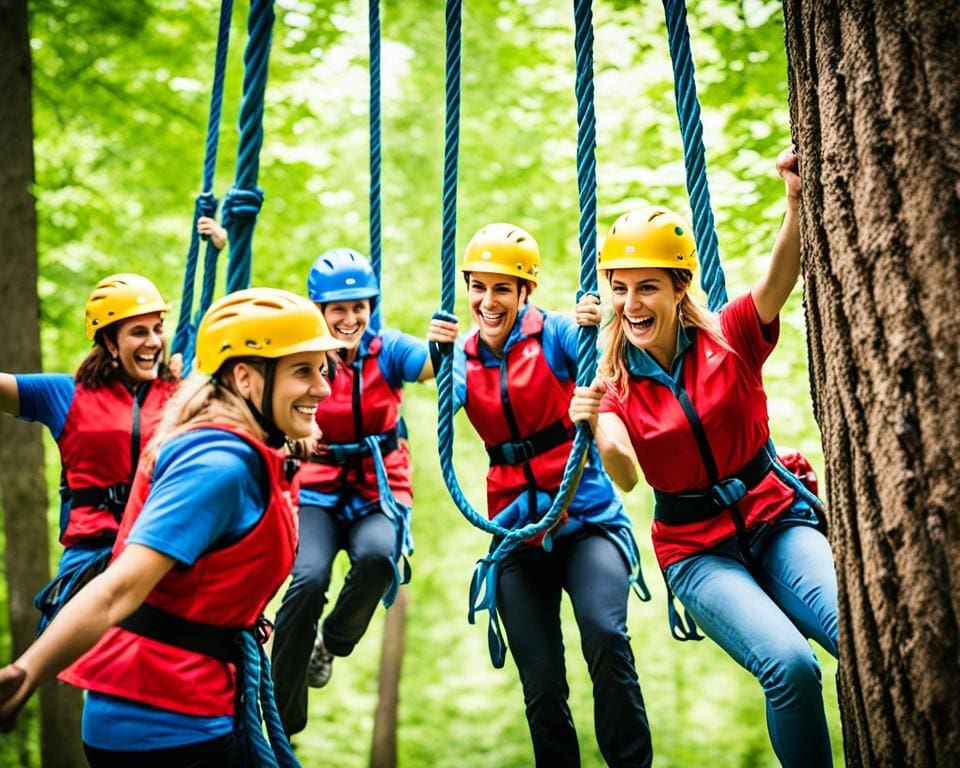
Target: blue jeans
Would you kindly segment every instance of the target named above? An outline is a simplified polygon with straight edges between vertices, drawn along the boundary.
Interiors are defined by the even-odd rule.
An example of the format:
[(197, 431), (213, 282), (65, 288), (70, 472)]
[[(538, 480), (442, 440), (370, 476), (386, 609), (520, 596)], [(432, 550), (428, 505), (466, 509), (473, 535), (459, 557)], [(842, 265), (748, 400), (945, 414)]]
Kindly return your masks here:
[(665, 572), (670, 588), (706, 634), (760, 681), (765, 694), (768, 729), (775, 753), (783, 766), (810, 768), (832, 765), (832, 754), (823, 703), (820, 665), (807, 639), (812, 638), (837, 658), (837, 587), (832, 554), (826, 538), (815, 528), (805, 525), (762, 526), (753, 535), (754, 573), (743, 563), (735, 541), (731, 539), (710, 550), (670, 565)]
[(580, 766), (578, 741), (569, 707), (560, 616), (560, 601), (563, 590), (569, 593), (580, 632), (582, 649), (593, 684), (595, 729), (598, 745), (608, 765), (635, 768), (651, 765), (652, 749), (649, 726), (626, 628), (629, 568), (617, 545), (594, 528), (556, 539), (552, 553), (537, 547), (524, 547), (509, 555), (501, 565), (496, 599), (510, 648), (520, 674), (536, 765), (551, 768)]
[(326, 604), (333, 562), (339, 550), (347, 550), (351, 565), (335, 605), (322, 626), (323, 641), (328, 651), (336, 656), (348, 656), (366, 631), (377, 605), (393, 577), (392, 561), (395, 536), (394, 524), (381, 512), (374, 512), (353, 522), (338, 521), (332, 509), (305, 505), (300, 510), (300, 542), (290, 584), (282, 599), (276, 618), (271, 657), (276, 703), (287, 735), (302, 731), (307, 721), (307, 667), (317, 633), (317, 624)]

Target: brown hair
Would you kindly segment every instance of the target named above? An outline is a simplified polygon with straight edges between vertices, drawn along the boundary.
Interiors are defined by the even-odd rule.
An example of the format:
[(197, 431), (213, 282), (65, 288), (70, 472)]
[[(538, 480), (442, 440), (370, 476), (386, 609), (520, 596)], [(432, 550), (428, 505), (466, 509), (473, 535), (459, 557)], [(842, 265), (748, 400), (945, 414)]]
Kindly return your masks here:
[[(605, 339), (598, 368), (599, 375), (613, 384), (621, 399), (625, 399), (627, 392), (628, 369), (626, 363), (626, 352), (629, 341), (615, 312), (606, 325)], [(692, 298), (689, 291), (693, 275), (691, 271), (683, 269), (666, 269), (675, 292), (683, 290), (683, 296), (677, 306), (683, 326), (697, 328), (707, 333), (726, 346), (716, 317)], [(612, 281), (613, 270), (606, 270), (607, 283)]]
[(228, 383), (232, 378), (233, 368), (240, 359), (226, 361), (214, 377), (195, 372), (182, 382), (176, 393), (166, 404), (161, 422), (140, 461), (147, 472), (152, 472), (156, 456), (162, 444), (199, 424), (226, 424), (237, 428), (260, 440), (264, 439), (265, 433), (255, 420), (250, 410), (242, 398), (232, 390)]
[[(121, 377), (123, 370), (119, 363), (110, 353), (105, 339), (109, 339), (115, 346), (117, 342), (117, 323), (98, 330), (94, 338), (94, 346), (81, 363), (75, 375), (75, 380), (88, 389), (95, 389)], [(173, 381), (175, 378), (164, 360), (160, 363), (158, 371), (158, 378), (165, 381)], [(166, 342), (164, 339), (163, 356), (166, 357)]]

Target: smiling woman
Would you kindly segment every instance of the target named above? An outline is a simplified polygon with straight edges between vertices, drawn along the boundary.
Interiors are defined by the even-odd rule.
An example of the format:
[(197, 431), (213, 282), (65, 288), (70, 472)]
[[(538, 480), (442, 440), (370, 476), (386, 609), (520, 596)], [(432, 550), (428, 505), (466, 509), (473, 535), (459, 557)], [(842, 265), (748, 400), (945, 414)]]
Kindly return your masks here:
[(86, 336), (94, 345), (73, 378), (66, 374), (0, 374), (0, 409), (26, 421), (39, 421), (49, 428), (60, 450), (64, 478), (59, 539), (65, 548), (56, 577), (36, 596), (35, 604), (41, 612), (40, 632), (65, 602), (87, 581), (104, 568), (114, 541), (141, 450), (151, 438), (163, 408), (177, 385), (165, 362), (164, 318), (168, 305), (150, 279), (134, 274), (116, 274), (99, 281), (86, 304)]
[[(111, 565), (78, 593), (37, 641), (15, 662), (0, 670), (0, 728), (11, 728), (18, 709), (36, 687), (68, 665), (60, 679), (87, 690), (83, 720), (84, 746), (90, 766), (239, 766), (252, 749), (261, 752), (260, 705), (247, 687), (239, 698), (236, 688), (251, 679), (248, 664), (266, 664), (265, 656), (239, 652), (249, 647), (262, 610), (289, 573), (297, 543), (296, 516), (291, 500), (285, 455), (279, 449), (287, 438), (309, 437), (317, 404), (329, 394), (326, 353), (338, 347), (313, 303), (288, 292), (268, 288), (234, 292), (213, 304), (197, 332), (197, 372), (181, 386), (140, 465)], [(257, 713), (243, 730), (251, 744), (234, 736), (234, 720)], [(289, 757), (281, 734), (271, 732), (271, 745)], [(243, 700), (247, 709), (235, 714), (235, 702)]]

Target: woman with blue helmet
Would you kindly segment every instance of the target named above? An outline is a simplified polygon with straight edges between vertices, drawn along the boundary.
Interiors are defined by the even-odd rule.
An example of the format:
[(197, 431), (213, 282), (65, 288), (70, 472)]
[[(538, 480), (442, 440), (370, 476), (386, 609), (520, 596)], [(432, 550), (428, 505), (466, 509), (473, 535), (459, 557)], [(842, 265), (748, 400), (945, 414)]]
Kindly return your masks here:
[[(287, 734), (295, 734), (307, 725), (307, 686), (321, 688), (329, 682), (334, 657), (349, 655), (366, 630), (379, 600), (389, 607), (400, 584), (409, 579), (406, 557), (412, 549), (409, 528), (412, 499), (410, 458), (400, 417), (403, 382), (423, 381), (434, 376), (425, 342), (395, 330), (378, 330), (369, 323), (381, 290), (367, 258), (351, 249), (339, 248), (324, 252), (313, 264), (308, 277), (308, 295), (320, 308), (332, 334), (342, 344), (332, 379), (332, 395), (318, 407), (315, 420), (321, 434), (314, 442), (298, 475), (300, 514), (300, 546), (290, 584), (277, 615), (272, 654), (273, 673), (278, 707)], [(326, 604), (333, 561), (340, 550), (347, 551), (351, 565), (335, 604), (318, 631), (318, 622)]]

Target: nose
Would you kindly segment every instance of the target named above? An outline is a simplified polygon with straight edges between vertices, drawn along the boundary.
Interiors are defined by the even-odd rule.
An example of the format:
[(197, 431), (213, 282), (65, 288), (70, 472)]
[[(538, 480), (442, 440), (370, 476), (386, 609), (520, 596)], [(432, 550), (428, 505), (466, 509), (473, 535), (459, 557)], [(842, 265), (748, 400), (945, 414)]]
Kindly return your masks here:
[(161, 333), (151, 330), (149, 333), (147, 340), (147, 344), (151, 347), (157, 347), (162, 346), (163, 340), (163, 336), (161, 331)]
[(321, 400), (326, 398), (331, 394), (331, 390), (329, 382), (326, 376), (317, 371), (311, 383), (310, 394)]

